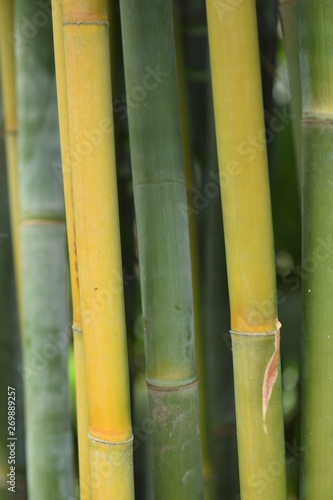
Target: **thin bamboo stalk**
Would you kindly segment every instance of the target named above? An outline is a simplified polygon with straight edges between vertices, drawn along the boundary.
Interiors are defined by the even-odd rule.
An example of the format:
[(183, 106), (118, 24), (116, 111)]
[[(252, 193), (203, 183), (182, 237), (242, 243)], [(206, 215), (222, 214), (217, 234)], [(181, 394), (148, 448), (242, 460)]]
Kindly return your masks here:
[(73, 456), (70, 420), (67, 366), (68, 333), (64, 329), (68, 321), (66, 289), (67, 281), (66, 232), (64, 220), (63, 188), (51, 166), (53, 162), (60, 158), (60, 153), (52, 38), (52, 25), (46, 12), (42, 13), (38, 0), (16, 0), (15, 5), (15, 36), (20, 42), (16, 48), (18, 120), (18, 149), (20, 180), (20, 229), (22, 268), (22, 327), (27, 444), (28, 490), (29, 498), (55, 500), (73, 494)]
[[(203, 214), (205, 218), (203, 281), (203, 302), (205, 337), (206, 341), (208, 393), (210, 408), (213, 442), (214, 470), (216, 478), (216, 498), (236, 498), (239, 491), (239, 483), (234, 388), (231, 343), (228, 333), (230, 326), (230, 316), (226, 265), (220, 192), (215, 192)], [(207, 108), (208, 120), (207, 171), (205, 184), (212, 186), (212, 179), (218, 187), (218, 167), (215, 132), (212, 90), (208, 89)]]
[(176, 498), (203, 499), (203, 489), (201, 467), (197, 383), (194, 354), (193, 310), (188, 223), (186, 208), (186, 192), (184, 174), (184, 164), (179, 111), (172, 9), (172, 1), (153, 2), (147, 0), (134, 4), (129, 0), (120, 2), (132, 166), (138, 241), (142, 300), (145, 336), (146, 364), (150, 414), (156, 425), (151, 437), (154, 498), (158, 500)]
[[(21, 359), (18, 316), (15, 286), (12, 244), (10, 229), (9, 204), (7, 184), (7, 179), (3, 130), (2, 107), (0, 102), (0, 229), (1, 233), (0, 240), (0, 267), (1, 271), (0, 290), (0, 315), (1, 319), (0, 332), (0, 364), (1, 368), (0, 391), (0, 493), (0, 498), (4, 500), (11, 498), (13, 494), (19, 500), (24, 500), (26, 496), (24, 436), (23, 407), (23, 385), (20, 370), (22, 364)], [(8, 441), (8, 415), (7, 408), (11, 410), (10, 416), (15, 418), (15, 435), (16, 441)], [(8, 405), (8, 392), (13, 393), (11, 388), (9, 392), (8, 387), (13, 387), (15, 391), (14, 412), (13, 416), (13, 399)], [(13, 443), (15, 447), (15, 460), (10, 454), (10, 449), (6, 446)], [(8, 476), (14, 466), (14, 475)], [(8, 483), (14, 477), (12, 484)]]
[(333, 59), (332, 55), (333, 33), (333, 4), (320, 0), (301, 0), (298, 4), (298, 24), (302, 97), (302, 213), (303, 217), (302, 230), (302, 267), (312, 269), (302, 287), (303, 309), (301, 425), (301, 498), (308, 500), (330, 498), (333, 490), (333, 480), (331, 469), (333, 458), (333, 450), (329, 436), (333, 435), (333, 367), (332, 363), (333, 351), (331, 332), (333, 317), (333, 309), (331, 299), (333, 292), (333, 271), (331, 259), (331, 247), (333, 235), (332, 151), (333, 131), (332, 125), (333, 111)]
[(280, 0), (279, 9), (279, 13), (281, 21), (286, 57), (288, 68), (291, 97), (291, 108), (292, 112), (295, 116), (292, 122), (292, 126), (297, 173), (300, 191), (301, 189), (302, 169), (301, 119), (302, 113), (301, 90), (301, 83), (299, 57), (298, 31), (297, 28), (297, 13), (296, 0)]
[(190, 245), (192, 283), (194, 328), (196, 368), (198, 379), (199, 413), (203, 479), (204, 485), (204, 496), (206, 500), (213, 498), (214, 486), (214, 477), (212, 461), (212, 451), (210, 429), (210, 418), (206, 390), (206, 379), (205, 350), (201, 301), (201, 290), (199, 245), (198, 222), (196, 217), (195, 198), (195, 190), (194, 167), (191, 146), (189, 120), (189, 112), (187, 104), (187, 99), (184, 70), (184, 64), (181, 44), (179, 20), (179, 15), (176, 2), (173, 0), (174, 23), (177, 73), (180, 113), (180, 117), (183, 151), (186, 192), (188, 211), (188, 221)]
[(266, 150), (251, 148), (251, 137), (265, 133), (263, 115), (255, 1), (238, 3), (226, 12), (224, 3), (218, 4), (213, 0), (207, 0), (207, 8), (213, 91), (226, 251), (230, 302), (236, 410), (241, 497), (248, 499), (286, 499), (286, 482), (280, 364), (279, 355), (280, 326), (277, 319), (276, 289), (273, 238)]
[(19, 312), (21, 309), (21, 283), (20, 258), (19, 215), (18, 170), (17, 147), (17, 132), (16, 99), (15, 64), (14, 47), (9, 35), (14, 29), (14, 0), (0, 0), (0, 55), (1, 73), (5, 128), (4, 128), (6, 148), (6, 157), (7, 163), (10, 210), (11, 230), (13, 241), (14, 262), (16, 289)]
[(82, 500), (91, 498), (90, 464), (89, 457), (89, 442), (88, 438), (89, 426), (88, 401), (87, 393), (83, 338), (79, 286), (78, 261), (77, 256), (72, 177), (70, 157), (70, 145), (68, 125), (68, 114), (66, 80), (65, 56), (62, 24), (63, 20), (62, 4), (57, 0), (52, 0), (52, 14), (56, 72), (58, 104), (62, 158), (62, 166), (64, 189), (70, 269), (73, 309), (73, 329), (76, 384), (77, 418), (79, 459), (80, 496)]
[(116, 173), (112, 115), (107, 4), (102, 0), (71, 1), (63, 0), (63, 19), (69, 126), (77, 249), (80, 278), (79, 282), (86, 368), (89, 414), (90, 465), (92, 495), (94, 499), (129, 499), (134, 498), (132, 445), (133, 441), (130, 414), (129, 387), (119, 227)]
[[(265, 125), (270, 128), (269, 121), (271, 115), (273, 103), (273, 92), (272, 92), (275, 73), (275, 66), (277, 43), (277, 32), (278, 10), (278, 0), (256, 0), (259, 46), (263, 100), (263, 104), (265, 112)], [(268, 149), (271, 143), (271, 141), (268, 145)]]

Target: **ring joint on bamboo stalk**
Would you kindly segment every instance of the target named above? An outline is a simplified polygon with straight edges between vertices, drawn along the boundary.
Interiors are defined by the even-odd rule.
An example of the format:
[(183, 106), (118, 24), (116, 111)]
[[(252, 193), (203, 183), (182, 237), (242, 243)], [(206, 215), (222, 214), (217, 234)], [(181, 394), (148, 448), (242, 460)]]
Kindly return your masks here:
[(275, 338), (276, 333), (280, 330), (276, 330), (264, 332), (243, 332), (232, 330), (229, 331), (231, 335), (249, 337), (253, 338), (262, 337), (267, 337), (274, 336)]
[(63, 23), (63, 26), (74, 25), (74, 26), (87, 25), (103, 25), (109, 27), (109, 23), (106, 21), (81, 21), (79, 22), (67, 21)]
[(76, 334), (81, 335), (83, 334), (82, 329), (79, 328), (73, 324), (72, 327), (73, 333)]
[(118, 441), (105, 440), (97, 438), (96, 438), (89, 433), (88, 432), (88, 436), (89, 440), (93, 441), (97, 443), (102, 443), (107, 445), (119, 447), (123, 446), (127, 446), (133, 442), (134, 438), (133, 434), (126, 440), (120, 442)]
[(166, 386), (150, 384), (146, 379), (146, 385), (148, 389), (151, 389), (156, 391), (167, 392), (172, 392), (184, 390), (188, 388), (194, 387), (198, 385), (198, 379), (196, 378), (192, 380), (194, 381), (184, 384), (180, 385)]

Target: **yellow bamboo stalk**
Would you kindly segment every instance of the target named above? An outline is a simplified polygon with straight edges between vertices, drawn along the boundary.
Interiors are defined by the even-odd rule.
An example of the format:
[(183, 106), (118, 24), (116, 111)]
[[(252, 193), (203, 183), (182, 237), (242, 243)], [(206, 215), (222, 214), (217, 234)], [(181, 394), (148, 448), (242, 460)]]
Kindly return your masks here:
[(14, 46), (9, 36), (14, 30), (14, 0), (0, 0), (0, 50), (1, 82), (4, 112), (4, 125), (7, 165), (11, 228), (13, 243), (14, 264), (15, 272), (16, 291), (18, 304), (19, 318), (21, 318), (21, 277), (19, 223), (19, 206), (18, 173), (17, 138), (16, 94), (15, 65)]
[[(272, 222), (266, 149), (253, 146), (258, 139), (265, 138), (265, 131), (260, 74), (259, 51), (255, 0), (238, 2), (228, 9), (223, 1), (207, 0), (207, 9), (215, 118), (220, 177), (226, 251), (231, 318), (238, 450), (241, 496), (247, 500), (286, 499), (286, 479), (280, 361), (279, 357), (280, 327), (277, 317), (276, 284)], [(274, 481), (270, 477), (274, 468)]]
[(81, 500), (89, 500), (91, 496), (90, 465), (89, 456), (89, 442), (88, 438), (89, 424), (88, 406), (84, 352), (82, 330), (82, 324), (79, 285), (78, 263), (76, 245), (76, 237), (73, 202), (73, 191), (70, 155), (70, 145), (68, 125), (68, 115), (65, 58), (62, 22), (63, 18), (62, 5), (58, 0), (52, 0), (52, 10), (54, 46), (56, 71), (58, 106), (62, 157), (64, 193), (65, 201), (67, 233), (70, 267), (73, 309), (73, 329), (75, 364), (76, 382), (77, 417), (79, 461), (80, 495)]
[(63, 20), (69, 125), (78, 264), (80, 272), (80, 292), (89, 410), (90, 463), (92, 494), (93, 499), (106, 499), (125, 500), (134, 498), (132, 445), (133, 440), (130, 416), (129, 386), (120, 243), (116, 171), (113, 130), (107, 11), (106, 2), (102, 0), (63, 0)]

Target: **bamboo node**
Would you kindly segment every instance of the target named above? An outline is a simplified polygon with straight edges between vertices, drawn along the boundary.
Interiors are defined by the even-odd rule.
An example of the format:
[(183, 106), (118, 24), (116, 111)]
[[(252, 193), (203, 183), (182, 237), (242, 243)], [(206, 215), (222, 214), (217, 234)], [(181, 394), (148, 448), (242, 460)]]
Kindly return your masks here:
[(195, 386), (198, 384), (198, 380), (197, 376), (194, 380), (189, 383), (184, 384), (175, 386), (159, 386), (151, 384), (147, 381), (146, 382), (147, 388), (150, 389), (157, 391), (166, 392), (174, 392), (180, 390), (181, 390), (188, 388), (192, 388), (190, 387)]
[(72, 327), (73, 333), (75, 333), (81, 335), (83, 334), (82, 329), (79, 328), (73, 324)]
[(235, 336), (254, 337), (263, 337), (276, 336), (277, 330), (272, 330), (264, 332), (242, 332), (231, 330), (230, 329), (230, 334)]
[(88, 434), (88, 439), (94, 442), (102, 443), (107, 445), (114, 446), (124, 446), (132, 443), (134, 439), (133, 434), (131, 434), (130, 438), (124, 441), (120, 441), (116, 442), (108, 440), (104, 440), (99, 438), (93, 437), (89, 432)]
[(96, 20), (92, 21), (65, 21), (63, 22), (63, 26), (68, 26), (75, 25), (73, 26), (88, 25), (94, 25), (98, 26), (100, 25), (105, 26), (109, 26), (109, 22), (107, 21), (99, 21)]

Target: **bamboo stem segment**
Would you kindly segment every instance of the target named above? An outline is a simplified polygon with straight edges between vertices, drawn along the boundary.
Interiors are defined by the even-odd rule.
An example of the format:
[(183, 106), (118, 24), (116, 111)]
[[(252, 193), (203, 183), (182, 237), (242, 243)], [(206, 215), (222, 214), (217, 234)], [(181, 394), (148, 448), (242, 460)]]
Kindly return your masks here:
[(333, 436), (333, 367), (332, 363), (333, 351), (331, 331), (333, 318), (332, 296), (333, 292), (332, 244), (333, 238), (332, 146), (333, 142), (333, 61), (332, 53), (333, 35), (333, 4), (321, 0), (300, 0), (298, 4), (298, 27), (300, 54), (300, 64), (302, 95), (302, 156), (303, 160), (302, 195), (302, 266), (306, 268), (310, 265), (312, 270), (302, 285), (303, 313), (302, 364), (302, 396), (301, 442), (302, 446), (301, 461), (301, 498), (307, 500), (328, 498), (332, 495), (333, 479), (331, 472), (331, 465), (333, 461), (333, 450), (329, 436)]
[(69, 125), (77, 250), (80, 278), (79, 282), (86, 368), (89, 414), (90, 463), (92, 498), (99, 499), (127, 500), (134, 498), (132, 444), (133, 440), (130, 417), (129, 386), (122, 275), (115, 156), (114, 147), (107, 14), (106, 3), (102, 0), (71, 1), (65, 0), (63, 4), (63, 21)]
[(62, 168), (64, 189), (69, 256), (73, 310), (73, 330), (76, 382), (77, 418), (78, 434), (79, 464), (80, 492), (80, 499), (85, 500), (91, 499), (91, 489), (88, 432), (89, 434), (89, 421), (86, 376), (82, 330), (81, 308), (80, 301), (79, 286), (78, 263), (76, 245), (73, 192), (68, 123), (68, 115), (65, 58), (63, 34), (63, 19), (62, 4), (57, 0), (52, 0), (52, 14), (56, 72), (58, 108), (62, 157)]
[(19, 213), (19, 190), (18, 169), (17, 146), (17, 125), (15, 63), (14, 46), (9, 36), (14, 30), (14, 0), (0, 0), (0, 58), (1, 70), (2, 90), (4, 114), (4, 129), (6, 149), (7, 175), (8, 180), (10, 211), (11, 229), (13, 242), (14, 264), (16, 288), (19, 316), (21, 316), (21, 273), (20, 268), (21, 262), (20, 258)]
[(180, 124), (172, 9), (172, 1), (152, 2), (145, 0), (134, 4), (129, 0), (122, 0), (120, 4), (132, 166), (138, 241), (148, 388), (150, 415), (156, 425), (156, 431), (151, 435), (154, 499), (161, 500), (174, 498), (185, 499), (203, 499), (198, 408), (198, 393), (194, 354), (193, 307), (188, 224), (187, 212), (181, 209), (186, 205), (183, 150)]
[[(36, 29), (35, 14), (40, 11), (38, 0), (16, 0), (15, 5), (15, 24), (17, 88), (18, 114), (18, 151), (20, 180), (20, 232), (22, 267), (22, 331), (24, 362), (25, 406), (26, 412), (28, 489), (29, 498), (37, 500), (58, 500), (64, 496), (73, 494), (73, 455), (69, 405), (67, 355), (69, 335), (65, 329), (68, 322), (67, 299), (67, 272), (66, 233), (64, 219), (63, 187), (52, 168), (52, 162), (60, 159), (60, 151), (54, 66), (51, 22), (44, 22)], [(27, 36), (26, 25), (31, 27), (32, 36)], [(48, 16), (44, 12), (43, 21)]]
[(301, 190), (302, 170), (302, 155), (301, 118), (302, 114), (301, 91), (300, 66), (299, 61), (299, 49), (297, 23), (297, 11), (296, 0), (280, 0), (279, 11), (281, 22), (289, 76), (291, 95), (291, 107), (294, 117), (292, 124), (293, 137), (299, 187)]
[(196, 369), (198, 377), (199, 414), (204, 490), (205, 500), (213, 499), (214, 483), (214, 477), (212, 461), (212, 452), (207, 394), (206, 393), (206, 380), (205, 349), (203, 325), (201, 298), (200, 260), (199, 247), (198, 221), (195, 215), (194, 195), (193, 191), (195, 184), (193, 158), (191, 148), (189, 116), (187, 101), (184, 63), (181, 42), (179, 15), (176, 2), (173, 0), (174, 23), (176, 58), (178, 88), (179, 100), (181, 129), (183, 149), (185, 183), (188, 211), (188, 221), (191, 259), (191, 270), (192, 282), (194, 327), (195, 347)]
[[(21, 356), (17, 302), (15, 290), (15, 281), (10, 221), (8, 188), (5, 155), (5, 148), (3, 132), (3, 109), (0, 101), (0, 226), (1, 230), (0, 259), (1, 278), (0, 285), (0, 316), (1, 320), (0, 331), (0, 364), (1, 368), (0, 391), (0, 447), (0, 498), (5, 500), (13, 495), (19, 500), (26, 500), (25, 460), (25, 443), (23, 413), (23, 384), (21, 374)], [(13, 479), (13, 474), (9, 475), (8, 450), (13, 449), (14, 442), (16, 454), (14, 481), (7, 483)], [(13, 407), (15, 407), (15, 441), (8, 441), (8, 416), (13, 417)], [(12, 397), (8, 404), (8, 395)], [(11, 410), (11, 413), (7, 412), (7, 408)], [(7, 448), (9, 443), (11, 447)]]
[(273, 238), (266, 149), (253, 147), (254, 139), (265, 136), (260, 76), (260, 70), (255, 1), (237, 3), (231, 10), (223, 9), (223, 3), (207, 0), (207, 8), (213, 91), (226, 251), (231, 317), (237, 428), (241, 497), (246, 499), (261, 500), (269, 498), (278, 500), (286, 498), (286, 478), (284, 450), (283, 420), (279, 355), (279, 324), (277, 319), (276, 289)]

